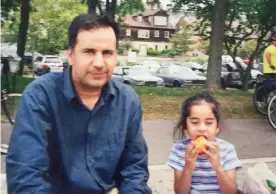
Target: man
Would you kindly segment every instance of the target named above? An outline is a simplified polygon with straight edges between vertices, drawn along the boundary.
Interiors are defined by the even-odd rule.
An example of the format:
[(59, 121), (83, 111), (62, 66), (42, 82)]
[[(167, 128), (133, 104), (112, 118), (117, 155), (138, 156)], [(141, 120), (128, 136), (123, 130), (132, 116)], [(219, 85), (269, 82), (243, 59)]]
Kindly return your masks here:
[(34, 193), (83, 194), (98, 194), (108, 192), (116, 186), (121, 194), (152, 193), (147, 184), (149, 175), (147, 166), (148, 152), (141, 128), (142, 110), (137, 94), (129, 87), (110, 79), (116, 62), (119, 32), (118, 25), (104, 16), (96, 16), (87, 14), (76, 17), (69, 28), (69, 38), (68, 61), (71, 67), (62, 73), (47, 74), (36, 80), (25, 89), (19, 108), (16, 121), (10, 141), (9, 150), (7, 156), (7, 176), (8, 190), (9, 194)]
[(271, 45), (266, 48), (264, 53), (263, 62), (263, 73), (266, 75), (270, 76), (274, 76), (276, 73), (276, 35), (272, 35), (270, 39), (271, 41)]

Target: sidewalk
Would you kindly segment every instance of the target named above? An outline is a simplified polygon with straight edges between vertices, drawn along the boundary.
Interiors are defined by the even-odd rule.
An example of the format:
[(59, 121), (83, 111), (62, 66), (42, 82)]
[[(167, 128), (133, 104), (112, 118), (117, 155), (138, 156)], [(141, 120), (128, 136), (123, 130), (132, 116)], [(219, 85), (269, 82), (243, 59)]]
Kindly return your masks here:
[[(163, 165), (153, 165), (149, 166), (150, 174), (149, 186), (150, 186), (153, 192), (153, 194), (172, 194), (174, 193), (173, 188), (173, 180), (174, 178), (173, 171), (170, 167), (165, 164)], [(276, 175), (276, 158), (261, 158), (259, 159), (250, 159), (242, 160), (243, 166), (243, 168), (239, 171), (238, 172), (238, 186), (241, 188), (248, 168), (253, 167), (256, 163), (260, 162), (264, 162), (268, 165), (269, 169), (273, 171)], [(1, 194), (7, 194), (7, 192), (6, 179), (5, 174), (1, 174)]]

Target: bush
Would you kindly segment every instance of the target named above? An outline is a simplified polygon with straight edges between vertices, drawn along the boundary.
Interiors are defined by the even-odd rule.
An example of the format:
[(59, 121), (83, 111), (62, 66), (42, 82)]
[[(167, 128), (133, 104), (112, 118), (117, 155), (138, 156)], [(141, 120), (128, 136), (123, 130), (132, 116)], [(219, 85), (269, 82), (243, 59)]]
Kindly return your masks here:
[(150, 56), (160, 56), (161, 54), (161, 52), (157, 50), (152, 50), (154, 49), (151, 48), (147, 49), (147, 55)]
[(208, 62), (208, 58), (187, 58), (189, 59), (185, 60), (185, 62), (195, 62), (200, 64), (204, 64), (204, 63)]
[(138, 53), (139, 53), (139, 50), (138, 49), (134, 49), (133, 47), (132, 51)]
[(162, 51), (161, 54), (167, 56), (172, 56), (183, 55), (183, 51), (179, 49), (166, 49)]

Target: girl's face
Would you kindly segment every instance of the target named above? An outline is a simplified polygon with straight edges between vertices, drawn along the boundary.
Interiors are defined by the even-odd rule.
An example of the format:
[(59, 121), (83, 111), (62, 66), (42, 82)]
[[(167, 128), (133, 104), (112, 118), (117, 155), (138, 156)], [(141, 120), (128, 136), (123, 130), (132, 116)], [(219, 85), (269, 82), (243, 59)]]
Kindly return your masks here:
[(199, 136), (204, 136), (210, 141), (214, 140), (219, 131), (218, 124), (218, 122), (212, 110), (212, 104), (203, 101), (200, 104), (191, 106), (190, 110), (190, 114), (186, 121), (187, 125), (187, 129), (186, 130), (189, 136), (192, 140), (194, 140)]

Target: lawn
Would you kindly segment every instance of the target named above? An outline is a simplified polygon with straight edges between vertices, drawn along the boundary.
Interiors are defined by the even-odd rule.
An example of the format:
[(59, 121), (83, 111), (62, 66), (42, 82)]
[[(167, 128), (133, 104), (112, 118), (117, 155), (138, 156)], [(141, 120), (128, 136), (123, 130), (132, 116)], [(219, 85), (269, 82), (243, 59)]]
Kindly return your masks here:
[[(199, 88), (176, 88), (158, 87), (154, 87), (132, 86), (138, 94), (142, 103), (144, 114), (142, 119), (149, 120), (174, 120), (178, 119), (181, 106), (183, 100), (192, 95), (198, 92), (203, 91), (207, 91), (211, 93), (221, 103), (222, 113), (222, 119), (248, 119), (265, 118), (257, 113), (254, 107), (252, 100), (253, 91), (244, 92), (242, 91), (228, 89), (230, 90), (210, 91), (205, 89)], [(21, 92), (24, 90), (25, 86), (33, 80), (32, 78), (17, 77), (16, 84), (16, 91)], [(1, 121), (5, 121), (4, 120), (1, 116)]]

